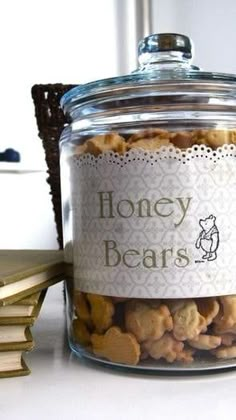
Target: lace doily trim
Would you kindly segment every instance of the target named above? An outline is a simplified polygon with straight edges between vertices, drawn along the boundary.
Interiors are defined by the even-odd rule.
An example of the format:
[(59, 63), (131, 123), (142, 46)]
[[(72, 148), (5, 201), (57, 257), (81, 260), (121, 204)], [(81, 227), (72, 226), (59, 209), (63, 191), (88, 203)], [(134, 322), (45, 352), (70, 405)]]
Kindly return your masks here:
[(214, 150), (204, 145), (196, 145), (184, 150), (179, 149), (172, 146), (165, 147), (165, 146), (155, 151), (139, 149), (134, 149), (127, 152), (123, 155), (110, 151), (105, 152), (96, 157), (89, 153), (87, 153), (80, 155), (74, 155), (73, 159), (78, 167), (87, 166), (95, 167), (106, 163), (113, 164), (123, 167), (131, 162), (145, 161), (147, 164), (154, 165), (161, 160), (173, 160), (181, 162), (184, 164), (191, 162), (193, 160), (206, 159), (212, 163), (216, 163), (223, 159), (236, 157), (236, 146), (232, 144), (228, 144)]

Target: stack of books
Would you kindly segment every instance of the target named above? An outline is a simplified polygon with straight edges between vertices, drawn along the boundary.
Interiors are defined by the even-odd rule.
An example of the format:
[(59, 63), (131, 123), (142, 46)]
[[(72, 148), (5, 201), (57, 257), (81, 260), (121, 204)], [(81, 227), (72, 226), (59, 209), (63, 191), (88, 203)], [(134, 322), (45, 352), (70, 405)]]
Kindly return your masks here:
[(23, 358), (23, 352), (33, 350), (34, 343), (30, 328), (33, 326), (38, 316), (44, 300), (46, 293), (48, 287), (64, 279), (64, 272), (63, 251), (39, 251), (33, 250), (25, 251), (5, 250), (0, 252), (0, 377), (22, 376), (30, 373), (30, 369), (27, 366)]

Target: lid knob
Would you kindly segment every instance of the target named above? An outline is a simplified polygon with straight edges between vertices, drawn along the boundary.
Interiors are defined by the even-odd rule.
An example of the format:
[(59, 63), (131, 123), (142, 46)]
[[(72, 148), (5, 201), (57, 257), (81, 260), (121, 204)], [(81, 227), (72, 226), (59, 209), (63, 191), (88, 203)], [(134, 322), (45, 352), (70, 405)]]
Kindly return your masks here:
[(158, 62), (163, 61), (175, 61), (190, 62), (192, 56), (192, 52), (193, 48), (192, 41), (186, 36), (181, 34), (167, 33), (163, 33), (161, 34), (153, 34), (141, 40), (138, 46), (138, 51), (139, 61), (141, 65), (145, 64)]

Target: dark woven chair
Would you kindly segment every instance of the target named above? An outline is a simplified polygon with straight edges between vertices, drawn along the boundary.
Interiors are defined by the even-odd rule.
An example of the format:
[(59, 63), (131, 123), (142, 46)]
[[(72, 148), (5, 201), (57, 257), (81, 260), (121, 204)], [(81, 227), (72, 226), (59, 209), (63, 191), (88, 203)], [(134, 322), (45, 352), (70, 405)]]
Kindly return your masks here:
[(66, 92), (76, 85), (51, 84), (43, 85), (38, 84), (32, 87), (32, 97), (34, 102), (36, 119), (39, 132), (39, 137), (42, 139), (49, 176), (47, 180), (50, 186), (51, 193), (57, 231), (59, 247), (63, 249), (62, 215), (61, 208), (60, 170), (59, 163), (59, 149), (58, 144), (61, 133), (67, 123), (66, 119), (60, 106), (60, 99)]

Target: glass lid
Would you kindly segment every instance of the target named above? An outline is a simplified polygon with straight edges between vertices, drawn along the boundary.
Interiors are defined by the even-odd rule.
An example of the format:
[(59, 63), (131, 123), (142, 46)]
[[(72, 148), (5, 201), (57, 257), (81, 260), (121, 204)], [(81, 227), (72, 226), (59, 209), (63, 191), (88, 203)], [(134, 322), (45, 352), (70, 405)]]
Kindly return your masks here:
[(164, 91), (167, 84), (170, 89), (170, 85), (177, 86), (180, 88), (180, 84), (191, 86), (191, 90), (198, 90), (203, 84), (205, 93), (208, 89), (212, 92), (213, 90), (227, 93), (231, 92), (231, 96), (236, 96), (236, 76), (229, 74), (210, 72), (204, 72), (192, 64), (193, 48), (192, 41), (185, 35), (169, 33), (153, 34), (141, 40), (138, 46), (138, 56), (139, 68), (130, 74), (123, 76), (99, 80), (75, 87), (65, 94), (61, 100), (61, 105), (65, 113), (71, 113), (74, 107), (98, 99), (113, 97), (119, 98), (123, 95), (132, 94), (136, 95), (139, 90), (148, 89), (158, 88)]

